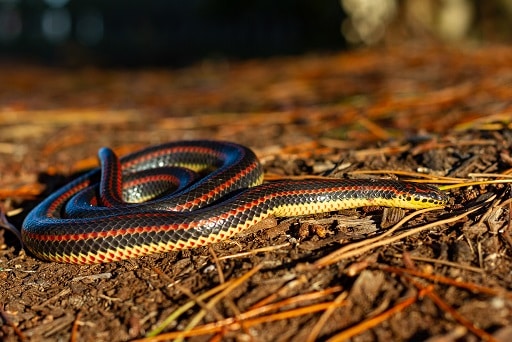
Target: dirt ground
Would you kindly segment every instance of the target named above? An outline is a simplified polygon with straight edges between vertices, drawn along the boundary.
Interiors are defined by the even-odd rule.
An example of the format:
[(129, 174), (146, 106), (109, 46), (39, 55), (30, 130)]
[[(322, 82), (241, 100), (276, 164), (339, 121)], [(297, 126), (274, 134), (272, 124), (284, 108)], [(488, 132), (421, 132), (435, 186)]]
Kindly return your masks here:
[[(179, 70), (135, 70), (63, 69), (8, 63), (0, 64), (0, 204), (10, 223), (19, 228), (25, 216), (41, 199), (82, 172), (96, 166), (96, 150), (102, 146), (111, 146), (121, 155), (153, 144), (185, 139), (224, 139), (252, 147), (262, 162), (268, 178), (297, 175), (328, 175), (334, 177), (376, 177), (422, 180), (445, 187), (451, 199), (446, 208), (422, 212), (374, 207), (303, 217), (271, 219), (234, 239), (206, 247), (87, 267), (41, 261), (22, 250), (14, 234), (0, 228), (0, 339), (7, 341), (160, 341), (189, 337), (193, 341), (304, 341), (308, 340), (399, 341), (445, 341), (512, 340), (512, 239), (510, 235), (511, 189), (507, 183), (512, 169), (512, 48), (497, 46), (459, 49), (411, 46), (326, 55), (239, 62), (207, 62)], [(470, 181), (499, 180), (498, 184), (449, 186)]]

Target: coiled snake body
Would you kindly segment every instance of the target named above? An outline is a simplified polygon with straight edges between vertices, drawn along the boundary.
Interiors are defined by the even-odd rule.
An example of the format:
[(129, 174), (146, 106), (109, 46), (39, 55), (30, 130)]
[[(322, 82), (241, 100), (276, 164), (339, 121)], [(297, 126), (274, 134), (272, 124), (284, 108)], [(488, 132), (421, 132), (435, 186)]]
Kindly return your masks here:
[[(388, 206), (414, 209), (445, 205), (447, 201), (446, 195), (433, 186), (390, 180), (330, 179), (286, 180), (262, 184), (263, 172), (257, 158), (250, 149), (233, 143), (201, 140), (169, 143), (148, 148), (119, 159), (108, 149), (99, 150), (101, 169), (96, 169), (78, 178), (51, 195), (30, 212), (23, 223), (22, 236), (25, 246), (34, 254), (43, 259), (69, 263), (86, 264), (116, 261), (145, 255), (206, 245), (228, 238), (271, 215), (280, 217), (302, 215), (366, 206)], [(183, 165), (200, 173), (211, 172), (202, 178), (196, 180), (196, 173), (184, 170)], [(164, 189), (167, 183), (176, 184), (172, 193)], [(185, 179), (186, 186), (180, 185), (180, 179)], [(126, 203), (148, 199), (140, 203)]]

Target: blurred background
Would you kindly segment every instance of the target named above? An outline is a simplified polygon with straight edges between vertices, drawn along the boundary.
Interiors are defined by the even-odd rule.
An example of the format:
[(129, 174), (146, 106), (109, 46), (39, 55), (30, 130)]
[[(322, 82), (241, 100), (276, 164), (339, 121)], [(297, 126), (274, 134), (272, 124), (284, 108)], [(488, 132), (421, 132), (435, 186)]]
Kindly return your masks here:
[(352, 47), (381, 44), (397, 44), (406, 41), (437, 41), (478, 43), (484, 41), (508, 42), (512, 35), (512, 0), (493, 0), (487, 1), (465, 0), (336, 0), (324, 1), (290, 0), (272, 1), (200, 0), (178, 1), (156, 0), (147, 2), (124, 0), (0, 0), (0, 53), (3, 60), (32, 61), (53, 65), (79, 66), (84, 65), (135, 67), (150, 65), (180, 66), (206, 59), (242, 59), (284, 55), (295, 55), (313, 51), (337, 51)]

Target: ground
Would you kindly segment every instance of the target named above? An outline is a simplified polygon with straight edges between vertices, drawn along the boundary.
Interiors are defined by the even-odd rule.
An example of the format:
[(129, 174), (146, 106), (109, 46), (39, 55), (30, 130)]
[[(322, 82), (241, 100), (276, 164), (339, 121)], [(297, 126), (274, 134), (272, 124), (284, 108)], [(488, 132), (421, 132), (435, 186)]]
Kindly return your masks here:
[[(511, 146), (512, 48), (497, 46), (458, 48), (409, 46), (353, 52), (238, 62), (220, 61), (208, 62), (177, 70), (138, 70), (64, 69), (4, 62), (0, 67), (3, 80), (0, 95), (0, 202), (9, 222), (19, 229), (27, 213), (44, 197), (84, 171), (96, 166), (96, 150), (101, 146), (110, 146), (122, 155), (153, 144), (185, 139), (224, 139), (252, 147), (264, 165), (267, 179), (303, 175), (325, 175), (342, 178), (378, 177), (421, 180), (444, 187), (451, 200), (447, 207), (423, 212), (372, 207), (318, 215), (268, 220), (235, 238), (206, 247), (93, 266), (78, 266), (41, 261), (22, 250), (14, 234), (0, 229), (0, 338), (6, 341), (82, 341), (173, 340), (182, 331), (193, 340), (281, 341), (288, 340), (376, 341), (425, 340), (512, 340), (512, 272), (509, 174), (512, 169)], [(500, 184), (450, 186), (471, 180), (500, 180)]]

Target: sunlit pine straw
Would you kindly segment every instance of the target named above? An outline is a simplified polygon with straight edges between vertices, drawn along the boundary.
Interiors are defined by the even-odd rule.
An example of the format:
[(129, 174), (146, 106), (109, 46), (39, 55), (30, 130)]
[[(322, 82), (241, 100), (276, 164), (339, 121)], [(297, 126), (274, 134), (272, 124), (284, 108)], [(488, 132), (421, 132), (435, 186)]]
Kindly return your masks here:
[[(331, 310), (345, 305), (344, 301), (340, 300), (336, 300), (332, 302), (321, 303), (293, 309), (258, 317), (267, 313), (280, 310), (286, 307), (295, 306), (299, 305), (303, 302), (308, 302), (319, 299), (343, 290), (342, 286), (336, 286), (322, 290), (303, 294), (282, 300), (278, 302), (252, 308), (247, 311), (235, 316), (200, 326), (195, 327), (197, 319), (201, 320), (204, 316), (200, 314), (209, 310), (228, 294), (232, 292), (235, 287), (241, 284), (258, 271), (260, 267), (253, 269), (238, 279), (229, 281), (222, 286), (222, 290), (219, 290), (220, 286), (196, 297), (199, 299), (205, 300), (212, 295), (221, 291), (213, 300), (206, 304), (209, 308), (204, 308), (189, 324), (183, 331), (178, 331), (160, 334), (166, 326), (175, 321), (181, 314), (188, 310), (197, 303), (194, 300), (187, 303), (174, 312), (160, 324), (158, 328), (148, 333), (146, 338), (136, 341), (158, 341), (172, 339), (179, 341), (185, 337), (198, 336), (208, 334), (239, 330), (243, 327), (247, 327), (278, 320), (287, 319), (316, 312), (330, 309)], [(176, 314), (179, 310), (180, 314)]]
[[(214, 296), (212, 300), (210, 300), (200, 312), (193, 317), (183, 331), (177, 332), (173, 338), (177, 341), (181, 341), (184, 337), (188, 337), (188, 333), (196, 326), (197, 326), (204, 317), (220, 300), (224, 298), (236, 288), (242, 284), (255, 274), (261, 269), (263, 265), (259, 264), (239, 278), (224, 284), (228, 284), (221, 292)], [(160, 340), (160, 337), (168, 334), (164, 334), (157, 336), (151, 337), (146, 341), (156, 341)], [(143, 341), (147, 339), (143, 339)], [(166, 338), (162, 339), (165, 340)]]
[[(446, 219), (433, 222), (424, 225), (404, 232), (398, 235), (386, 238), (413, 218), (427, 212), (440, 209), (439, 207), (418, 210), (406, 216), (390, 229), (376, 237), (349, 244), (318, 260), (312, 265), (315, 267), (324, 267), (350, 257), (356, 256), (378, 247), (388, 245), (407, 237), (440, 225), (457, 221), (467, 216), (481, 208), (486, 203), (483, 203), (463, 213)], [(491, 202), (495, 197), (488, 198), (486, 202)]]
[(431, 300), (442, 310), (447, 313), (455, 320), (478, 337), (483, 341), (497, 341), (494, 337), (485, 331), (477, 327), (468, 319), (467, 319), (440, 297), (439, 297), (434, 289), (434, 285), (430, 284), (428, 285), (424, 285), (418, 281), (409, 276), (405, 275), (408, 281), (414, 285), (419, 290), (420, 296), (417, 297), (427, 297)]
[(270, 252), (283, 248), (290, 246), (290, 243), (281, 243), (283, 244), (274, 245), (258, 248), (252, 249), (248, 251), (223, 256), (218, 258), (219, 261), (224, 260), (238, 258), (246, 257), (252, 255), (265, 252)]
[(200, 326), (187, 331), (183, 331), (164, 333), (158, 336), (134, 340), (134, 342), (143, 342), (164, 341), (174, 339), (174, 341), (178, 341), (186, 337), (198, 336), (222, 332), (226, 330), (231, 331), (240, 330), (242, 327), (247, 328), (254, 326), (279, 320), (285, 320), (326, 310), (333, 307), (341, 307), (347, 304), (344, 302), (340, 303), (326, 302), (280, 312), (264, 316), (247, 319), (242, 321), (235, 317), (228, 318), (224, 320), (211, 323)]
[(407, 275), (422, 278), (433, 282), (437, 284), (443, 284), (470, 291), (470, 292), (478, 294), (483, 294), (491, 296), (500, 296), (512, 300), (512, 292), (506, 290), (501, 288), (500, 289), (492, 288), (472, 283), (465, 282), (440, 275), (431, 274), (412, 269), (407, 269), (384, 265), (375, 265), (378, 269), (389, 273), (393, 273), (399, 275)]
[[(340, 286), (335, 286), (330, 288), (308, 293), (296, 295), (271, 304), (261, 305), (252, 305), (248, 310), (233, 317), (228, 318), (221, 322), (225, 322), (228, 326), (233, 323), (241, 323), (241, 328), (245, 328), (245, 321), (266, 313), (280, 310), (285, 307), (296, 306), (300, 306), (302, 302), (307, 302), (319, 299), (328, 295), (339, 292), (344, 289)], [(328, 313), (327, 318), (335, 309), (345, 305), (344, 300), (348, 297), (348, 293), (345, 291), (340, 294), (332, 303), (330, 307), (326, 309), (323, 316)], [(226, 330), (222, 330), (217, 334), (218, 340), (222, 340), (222, 338), (226, 332)], [(272, 295), (268, 298), (276, 299)], [(210, 339), (215, 341), (215, 338)], [(228, 323), (231, 321), (232, 319), (232, 323)], [(262, 322), (266, 323), (267, 321)]]
[[(404, 311), (408, 307), (417, 302), (418, 296), (413, 296), (402, 301), (393, 307), (387, 310), (376, 316), (366, 320), (330, 338), (327, 342), (340, 342), (345, 341), (376, 326), (381, 323), (387, 320), (396, 313)], [(418, 294), (423, 296), (423, 293)]]
[[(145, 335), (150, 338), (158, 335), (170, 325), (176, 321), (180, 316), (195, 306), (197, 302), (195, 300), (191, 300), (184, 304), (174, 311), (168, 316), (156, 327)], [(233, 283), (235, 279), (228, 281), (213, 288), (197, 296), (197, 300), (203, 301), (212, 296), (220, 292)]]

